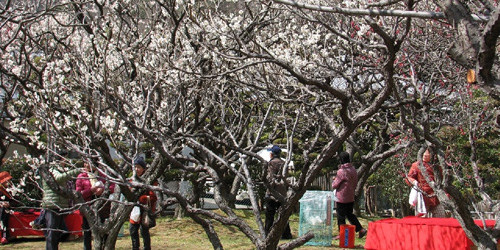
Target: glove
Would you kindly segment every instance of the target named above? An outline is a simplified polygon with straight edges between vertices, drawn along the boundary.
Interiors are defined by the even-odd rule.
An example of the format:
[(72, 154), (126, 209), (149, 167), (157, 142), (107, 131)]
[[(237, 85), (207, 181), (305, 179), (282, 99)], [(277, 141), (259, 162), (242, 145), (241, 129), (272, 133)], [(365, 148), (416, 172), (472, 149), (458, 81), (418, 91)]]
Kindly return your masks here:
[(419, 181), (415, 180), (411, 183), (415, 186), (418, 186), (418, 182)]

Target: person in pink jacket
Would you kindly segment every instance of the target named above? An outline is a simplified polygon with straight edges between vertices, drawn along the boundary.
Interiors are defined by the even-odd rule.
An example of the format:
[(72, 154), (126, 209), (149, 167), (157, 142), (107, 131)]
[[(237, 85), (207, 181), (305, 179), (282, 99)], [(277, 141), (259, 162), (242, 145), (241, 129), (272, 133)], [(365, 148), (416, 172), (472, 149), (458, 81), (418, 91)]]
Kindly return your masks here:
[(337, 219), (339, 230), (341, 225), (346, 224), (346, 217), (351, 224), (356, 226), (356, 230), (359, 234), (359, 238), (365, 237), (367, 230), (363, 228), (359, 221), (357, 217), (353, 212), (355, 197), (355, 191), (358, 180), (357, 172), (351, 163), (349, 153), (345, 152), (339, 153), (341, 164), (338, 169), (336, 177), (333, 177), (332, 189), (336, 190), (336, 203)]
[[(87, 202), (97, 198), (101, 196), (105, 190), (105, 185), (106, 181), (103, 174), (98, 171), (95, 166), (93, 166), (91, 162), (85, 160), (84, 165), (84, 171), (79, 174), (75, 184), (76, 190), (82, 194), (83, 199)], [(84, 215), (82, 223), (82, 227), (84, 240), (84, 250), (91, 250), (92, 240), (92, 236), (90, 226), (85, 216)], [(99, 210), (99, 217), (102, 222), (109, 216), (111, 204), (108, 200)], [(115, 184), (111, 183), (109, 186), (110, 192), (113, 193)]]

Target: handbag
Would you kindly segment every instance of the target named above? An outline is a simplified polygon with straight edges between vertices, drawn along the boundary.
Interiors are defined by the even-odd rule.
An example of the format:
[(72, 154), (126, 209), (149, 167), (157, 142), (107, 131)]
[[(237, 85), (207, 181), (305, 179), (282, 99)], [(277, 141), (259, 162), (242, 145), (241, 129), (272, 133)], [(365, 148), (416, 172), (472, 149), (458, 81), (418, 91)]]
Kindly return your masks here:
[(134, 206), (133, 210), (131, 212), (130, 216), (130, 220), (131, 220), (137, 223), (138, 222), (139, 222), (141, 218), (141, 214), (140, 207), (138, 206)]
[(150, 201), (148, 197), (148, 207), (144, 209), (144, 210), (141, 216), (141, 225), (148, 228), (152, 228), (156, 226), (156, 221), (154, 213), (152, 211)]

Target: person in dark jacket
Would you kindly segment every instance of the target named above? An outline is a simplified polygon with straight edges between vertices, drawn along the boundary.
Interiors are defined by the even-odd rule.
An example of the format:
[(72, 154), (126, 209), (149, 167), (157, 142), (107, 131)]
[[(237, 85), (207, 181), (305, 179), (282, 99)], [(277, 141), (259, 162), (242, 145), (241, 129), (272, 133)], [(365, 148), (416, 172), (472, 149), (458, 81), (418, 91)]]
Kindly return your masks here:
[(355, 191), (358, 180), (357, 171), (351, 163), (350, 156), (348, 152), (342, 152), (339, 154), (341, 163), (337, 172), (337, 176), (333, 177), (332, 189), (336, 190), (336, 203), (337, 217), (338, 227), (346, 223), (346, 217), (350, 223), (356, 227), (355, 231), (359, 233), (358, 237), (361, 238), (365, 236), (367, 232), (367, 230), (363, 228), (359, 221), (357, 217), (353, 212), (355, 197)]
[[(267, 149), (269, 150), (271, 155), (271, 159), (268, 163), (267, 169), (266, 180), (269, 184), (270, 188), (276, 191), (283, 199), (287, 197), (287, 187), (285, 183), (286, 177), (282, 173), (285, 162), (280, 158), (281, 152), (281, 148), (275, 144), (271, 149)], [(268, 189), (266, 192), (265, 221), (265, 230), (266, 236), (268, 235), (274, 222), (274, 219), (276, 212), (281, 205), (280, 199), (274, 196), (272, 192)], [(291, 229), (290, 228), (289, 223), (287, 223), (285, 230), (282, 235), (281, 239), (292, 239)]]
[[(150, 237), (149, 228), (142, 225), (140, 221), (135, 221), (130, 218), (130, 226), (129, 230), (132, 241), (132, 250), (140, 250), (139, 228), (144, 242), (144, 250), (151, 250), (151, 241)], [(156, 194), (151, 190), (145, 190), (143, 194), (139, 198), (139, 204), (148, 206), (150, 210), (151, 209), (154, 214), (155, 211), (155, 204), (157, 200)], [(141, 157), (134, 161), (134, 166), (136, 174), (139, 178), (143, 175), (147, 168), (146, 161)], [(141, 210), (141, 213), (145, 212)]]

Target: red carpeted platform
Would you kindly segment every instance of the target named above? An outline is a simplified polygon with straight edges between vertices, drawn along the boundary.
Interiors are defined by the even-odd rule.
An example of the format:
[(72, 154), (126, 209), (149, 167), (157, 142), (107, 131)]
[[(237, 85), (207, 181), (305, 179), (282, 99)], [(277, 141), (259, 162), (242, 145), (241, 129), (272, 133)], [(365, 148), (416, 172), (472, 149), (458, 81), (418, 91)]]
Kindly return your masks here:
[[(369, 223), (367, 237), (365, 245), (365, 249), (374, 250), (464, 250), (469, 250), (473, 244), (468, 238), (457, 220), (453, 218), (422, 218), (412, 216), (401, 219), (385, 219)], [(495, 224), (495, 220), (486, 220), (486, 227), (493, 227)], [(475, 220), (477, 226), (482, 226), (481, 220)]]
[[(39, 216), (40, 212), (37, 212), (30, 213), (16, 212), (9, 217), (9, 227), (11, 230), (11, 236), (21, 237), (24, 236), (39, 236), (43, 237), (45, 233), (41, 230), (36, 230), (31, 227), (29, 223), (35, 220)], [(82, 218), (78, 210), (66, 216), (65, 221), (69, 232), (76, 235), (81, 236), (82, 234), (81, 228), (82, 222)]]

